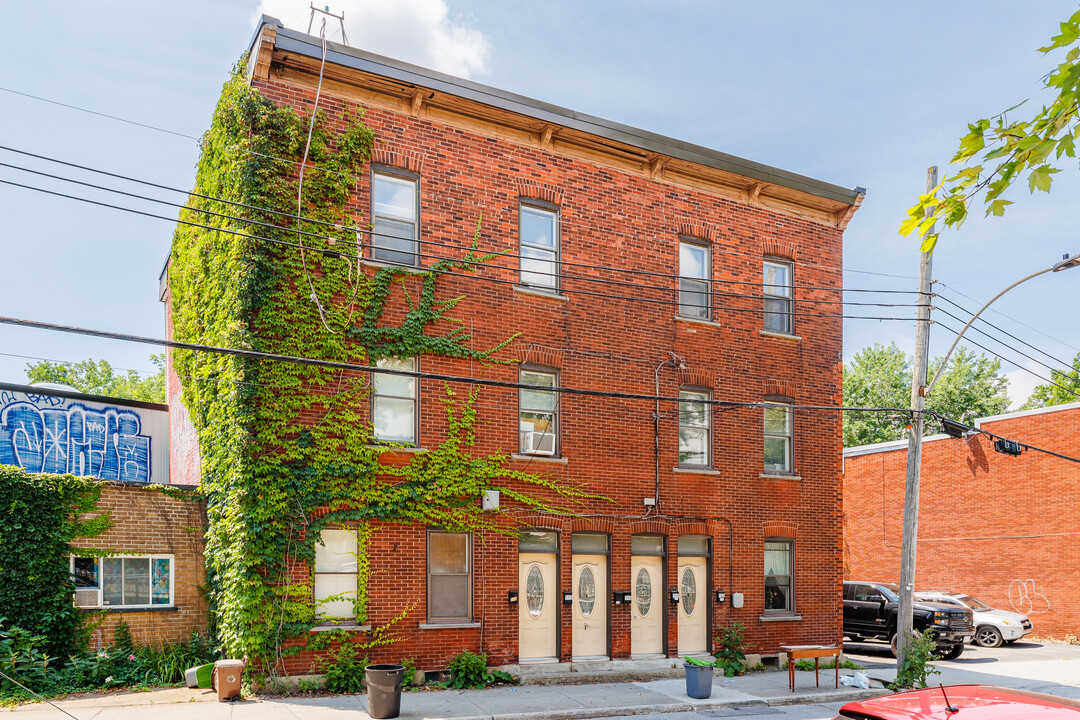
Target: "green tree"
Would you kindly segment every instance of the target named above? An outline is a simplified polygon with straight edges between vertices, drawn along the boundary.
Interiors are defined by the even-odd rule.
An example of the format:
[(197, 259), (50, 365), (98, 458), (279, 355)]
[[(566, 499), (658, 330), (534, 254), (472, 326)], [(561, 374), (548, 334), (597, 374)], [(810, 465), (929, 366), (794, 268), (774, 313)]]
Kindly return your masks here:
[(145, 378), (133, 369), (119, 375), (106, 360), (89, 359), (78, 363), (54, 363), (46, 360), (27, 364), (26, 371), (30, 383), (45, 382), (65, 384), (85, 393), (157, 403), (165, 403), (165, 354), (151, 354), (150, 359), (157, 369), (156, 373)]
[(910, 209), (900, 231), (903, 235), (915, 234), (922, 239), (922, 251), (932, 252), (939, 234), (931, 231), (935, 222), (940, 220), (945, 227), (959, 228), (967, 217), (969, 208), (980, 194), (987, 215), (1001, 216), (1011, 202), (1002, 196), (1016, 182), (1026, 176), (1029, 191), (1049, 191), (1062, 157), (1075, 158), (1075, 143), (1080, 131), (1080, 10), (1060, 25), (1060, 32), (1039, 52), (1065, 51), (1064, 59), (1042, 79), (1053, 100), (1036, 112), (1026, 113), (1020, 111), (1025, 101), (994, 116), (970, 123), (951, 162), (960, 166), (959, 171), (925, 194)]
[(1069, 403), (1080, 402), (1080, 354), (1077, 354), (1072, 363), (1072, 369), (1066, 372), (1055, 370), (1051, 372), (1051, 383), (1036, 386), (1032, 393), (1020, 409), (1024, 410), (1040, 408)]
[[(1000, 360), (987, 358), (962, 347), (956, 351), (927, 401), (927, 409), (971, 426), (976, 418), (1000, 414), (1008, 410), (1007, 380), (1000, 372)], [(913, 360), (895, 344), (886, 345), (876, 344), (860, 351), (844, 369), (844, 405), (850, 407), (883, 408), (909, 408)], [(847, 411), (844, 416), (843, 427), (845, 447), (904, 439), (909, 419), (908, 413), (862, 412)], [(941, 431), (938, 422), (927, 422), (924, 433), (928, 435)], [(941, 365), (941, 358), (937, 357), (930, 362), (929, 377), (933, 376)]]

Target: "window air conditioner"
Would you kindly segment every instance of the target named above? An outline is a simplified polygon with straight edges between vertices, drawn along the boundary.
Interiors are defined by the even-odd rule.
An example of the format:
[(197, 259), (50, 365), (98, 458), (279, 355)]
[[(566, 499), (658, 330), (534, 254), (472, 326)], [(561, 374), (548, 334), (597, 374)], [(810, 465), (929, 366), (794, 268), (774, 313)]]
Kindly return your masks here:
[(547, 455), (555, 455), (555, 437), (554, 433), (535, 432), (527, 432), (523, 434), (523, 452), (528, 454)]
[(85, 588), (83, 589), (76, 589), (74, 595), (74, 606), (81, 608), (96, 608), (101, 606), (100, 591), (94, 588)]

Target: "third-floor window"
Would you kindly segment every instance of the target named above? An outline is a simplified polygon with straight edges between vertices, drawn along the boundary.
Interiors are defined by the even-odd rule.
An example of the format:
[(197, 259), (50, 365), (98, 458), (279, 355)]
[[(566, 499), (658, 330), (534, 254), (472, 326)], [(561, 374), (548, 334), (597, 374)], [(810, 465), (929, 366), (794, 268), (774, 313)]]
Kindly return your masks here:
[(679, 244), (679, 295), (678, 315), (687, 318), (705, 320), (711, 320), (711, 267), (710, 246), (701, 242), (683, 238)]
[(418, 201), (418, 178), (384, 172), (376, 171), (372, 173), (372, 210), (371, 259), (401, 266), (419, 266), (418, 241), (419, 216)]
[(520, 281), (522, 285), (557, 291), (559, 287), (559, 215), (557, 207), (545, 204), (527, 203), (520, 204), (520, 241), (519, 245), (520, 265)]

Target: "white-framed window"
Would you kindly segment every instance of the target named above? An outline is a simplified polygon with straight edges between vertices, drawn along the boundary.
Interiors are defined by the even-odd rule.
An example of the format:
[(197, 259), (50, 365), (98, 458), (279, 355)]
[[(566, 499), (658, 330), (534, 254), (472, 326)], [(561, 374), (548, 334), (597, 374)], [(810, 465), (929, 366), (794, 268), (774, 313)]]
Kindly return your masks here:
[(792, 583), (793, 543), (789, 540), (770, 539), (765, 541), (764, 559), (765, 600), (764, 607), (766, 612), (793, 612), (795, 608)]
[(709, 245), (698, 240), (684, 238), (679, 241), (679, 299), (678, 314), (683, 317), (705, 320), (711, 319), (711, 253)]
[(419, 179), (410, 173), (373, 170), (371, 183), (372, 225), (370, 244), (371, 259), (401, 266), (418, 266), (419, 192)]
[(174, 559), (172, 555), (146, 555), (97, 558), (71, 556), (70, 569), (75, 587), (75, 603), (78, 607), (115, 608), (128, 608), (135, 609), (174, 606)]
[(775, 332), (789, 334), (793, 333), (792, 312), (792, 263), (774, 260), (765, 260), (763, 264), (764, 329)]
[(331, 620), (355, 619), (355, 607), (358, 586), (357, 563), (358, 542), (355, 530), (339, 529), (323, 529), (315, 548), (315, 562), (313, 574), (313, 594), (316, 618)]
[(534, 369), (520, 369), (519, 382), (531, 387), (519, 389), (519, 451), (523, 454), (548, 455), (555, 456), (559, 450), (559, 429), (558, 394), (552, 390), (558, 386), (558, 376), (557, 372)]
[(792, 412), (790, 404), (770, 400), (764, 409), (764, 471), (775, 473), (792, 473), (792, 442), (793, 438), (792, 417)]
[(452, 533), (429, 529), (427, 536), (427, 617), (430, 622), (471, 622), (472, 591), (471, 535), (465, 533)]
[[(393, 442), (413, 445), (417, 445), (417, 378), (409, 376), (395, 375), (380, 373), (372, 373), (372, 411), (373, 439), (380, 442)], [(382, 358), (376, 361), (376, 367), (393, 370), (416, 371), (416, 358)]]
[(708, 401), (711, 395), (708, 391), (696, 389), (679, 389), (679, 465), (685, 467), (711, 467), (711, 415)]
[(519, 206), (519, 227), (520, 283), (526, 286), (555, 290), (559, 289), (559, 269), (560, 233), (559, 211), (557, 207), (549, 204), (531, 200), (521, 202)]

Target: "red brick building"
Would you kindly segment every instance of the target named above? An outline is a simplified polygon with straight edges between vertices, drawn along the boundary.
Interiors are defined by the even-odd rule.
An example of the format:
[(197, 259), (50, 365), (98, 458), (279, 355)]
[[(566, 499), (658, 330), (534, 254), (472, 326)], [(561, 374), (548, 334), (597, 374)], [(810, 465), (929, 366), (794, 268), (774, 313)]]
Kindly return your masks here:
[[(369, 544), (371, 623), (387, 622), (410, 600), (418, 604), (404, 624), (402, 643), (373, 651), (375, 659), (416, 658), (420, 668), (439, 669), (462, 648), (488, 653), (490, 663), (665, 657), (709, 651), (718, 626), (741, 621), (753, 649), (774, 654), (781, 643), (834, 643), (840, 639), (841, 557), (840, 415), (799, 408), (841, 405), (841, 320), (833, 302), (841, 300), (842, 234), (864, 194), (760, 164), (339, 45), (329, 44), (319, 102), (330, 123), (341, 123), (344, 106), (360, 104), (376, 137), (374, 156), (355, 186), (354, 206), (374, 223), (374, 239), (361, 258), (369, 269), (387, 263), (423, 266), (463, 248), (479, 213), (484, 216), (479, 249), (510, 252), (472, 275), (449, 275), (440, 281), (445, 297), (465, 297), (454, 310), (482, 348), (521, 334), (503, 353), (519, 363), (482, 368), (484, 378), (529, 384), (533, 389), (485, 388), (480, 396), (478, 454), (509, 450), (516, 468), (582, 481), (610, 501), (591, 501), (578, 518), (527, 514), (503, 498), (500, 508), (528, 524), (520, 538), (456, 534), (419, 526), (377, 526)], [(308, 112), (314, 102), (322, 55), (320, 41), (264, 18), (249, 55), (249, 82), (274, 102)], [(374, 379), (374, 436), (429, 449), (446, 439), (441, 380)], [(316, 597), (356, 589), (346, 558), (356, 551), (355, 533), (345, 528), (325, 532), (313, 576)], [(399, 361), (402, 368), (469, 378), (482, 371), (463, 359), (427, 356)], [(558, 393), (556, 387), (638, 394), (645, 400)], [(173, 457), (192, 453), (192, 439), (174, 422)], [(290, 672), (307, 672), (310, 656), (288, 658)], [(170, 375), (170, 401), (177, 407), (178, 377)], [(387, 315), (402, 317), (400, 302)]]
[[(1029, 449), (1017, 457), (996, 452), (992, 437), (972, 433), (963, 439), (940, 435), (924, 440), (921, 480), (916, 589), (965, 591), (994, 607), (1026, 613), (1033, 621), (1036, 636), (1064, 638), (1080, 631), (1079, 579), (1076, 523), (1080, 506), (1080, 464)], [(899, 578), (907, 441), (848, 448), (844, 450), (844, 576), (893, 581)], [(1074, 404), (984, 418), (975, 426), (1006, 438), (1071, 457), (1080, 457), (1080, 442), (1076, 435), (1080, 405)]]

